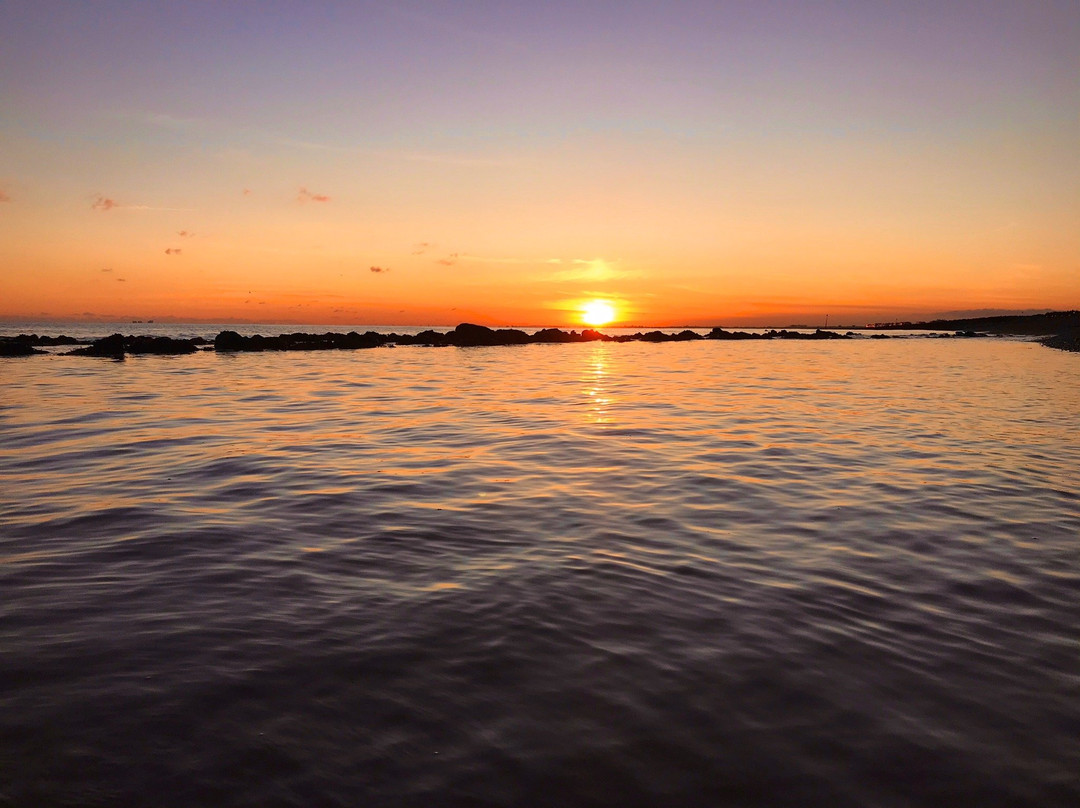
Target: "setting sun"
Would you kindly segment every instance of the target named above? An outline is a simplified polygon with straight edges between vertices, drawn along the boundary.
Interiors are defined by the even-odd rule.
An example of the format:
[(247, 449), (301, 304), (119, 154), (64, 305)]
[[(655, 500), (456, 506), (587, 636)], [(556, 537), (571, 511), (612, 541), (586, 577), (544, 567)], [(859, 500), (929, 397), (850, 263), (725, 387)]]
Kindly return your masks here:
[(601, 300), (594, 300), (589, 302), (583, 307), (582, 314), (582, 319), (585, 324), (592, 326), (600, 326), (609, 324), (615, 319), (616, 315), (615, 310), (611, 303)]

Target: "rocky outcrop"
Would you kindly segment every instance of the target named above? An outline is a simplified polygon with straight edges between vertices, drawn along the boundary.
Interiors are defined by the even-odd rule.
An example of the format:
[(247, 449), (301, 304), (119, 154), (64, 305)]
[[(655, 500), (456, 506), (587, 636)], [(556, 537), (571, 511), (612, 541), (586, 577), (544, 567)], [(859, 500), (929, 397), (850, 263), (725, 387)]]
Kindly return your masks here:
[(368, 331), (363, 334), (352, 331), (344, 334), (340, 333), (309, 334), (300, 332), (271, 336), (254, 335), (245, 337), (232, 330), (227, 330), (219, 333), (214, 341), (215, 350), (222, 352), (239, 352), (329, 350), (351, 350), (378, 347), (392, 341), (391, 336)]
[(11, 357), (26, 356), (45, 353), (27, 342), (18, 340), (17, 338), (0, 338), (0, 357)]
[(178, 339), (160, 336), (126, 336), (116, 333), (94, 341), (88, 346), (71, 351), (68, 355), (91, 356), (113, 358), (123, 358), (126, 354), (139, 355), (178, 355), (194, 353), (198, 350), (198, 346), (207, 342), (201, 338), (189, 339)]
[[(353, 350), (403, 345), (470, 348), (475, 347), (594, 342), (637, 342), (660, 343), (709, 340), (730, 341), (757, 340), (848, 340), (866, 337), (857, 333), (819, 329), (811, 332), (782, 329), (757, 332), (729, 331), (717, 326), (705, 335), (689, 328), (678, 332), (651, 331), (611, 335), (592, 329), (566, 331), (556, 328), (544, 328), (531, 333), (515, 328), (496, 329), (471, 323), (461, 323), (450, 331), (442, 332), (429, 329), (416, 334), (380, 333), (376, 331), (314, 334), (299, 332), (270, 336), (245, 336), (233, 330), (223, 330), (211, 342), (202, 338), (180, 339), (155, 336), (127, 336), (117, 333), (94, 341), (72, 351), (68, 355), (122, 358), (127, 355), (163, 355), (190, 354), (210, 344), (218, 352)], [(38, 353), (37, 345), (80, 344), (75, 338), (20, 335), (16, 337), (0, 337), (0, 356), (20, 356)], [(1039, 340), (1046, 345), (1067, 350), (1080, 350), (1080, 329), (1073, 329)], [(972, 330), (961, 330), (951, 334), (927, 334), (936, 338), (971, 338), (988, 336)], [(874, 332), (870, 339), (888, 339), (889, 335)]]
[(1042, 338), (1039, 342), (1045, 346), (1062, 350), (1074, 352), (1080, 352), (1080, 329), (1066, 330), (1061, 333), (1047, 337)]

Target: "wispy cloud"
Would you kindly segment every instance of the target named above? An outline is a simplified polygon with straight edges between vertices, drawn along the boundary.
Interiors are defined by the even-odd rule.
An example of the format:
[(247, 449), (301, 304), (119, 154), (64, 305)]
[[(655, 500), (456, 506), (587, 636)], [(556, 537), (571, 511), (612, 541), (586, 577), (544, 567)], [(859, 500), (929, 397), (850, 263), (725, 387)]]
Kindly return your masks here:
[(390, 268), (386, 267), (374, 266), (374, 265), (369, 267), (369, 271), (373, 273), (379, 274), (389, 272)]
[(421, 255), (425, 253), (430, 248), (434, 246), (432, 243), (424, 241), (426, 242), (417, 242), (414, 246), (412, 253), (414, 255)]
[(186, 230), (177, 231), (179, 232), (176, 234), (182, 238), (191, 238), (195, 236), (194, 232)]
[(122, 204), (110, 197), (107, 197), (99, 193), (94, 196), (91, 204), (91, 208), (104, 213), (116, 209), (121, 209), (131, 211), (182, 211), (191, 210), (190, 208), (168, 207), (144, 205), (134, 205)]
[(249, 188), (244, 187), (242, 191), (242, 195), (246, 197), (246, 196), (250, 196), (252, 194), (252, 190)]
[(102, 212), (107, 212), (120, 205), (113, 199), (105, 197), (101, 194), (97, 194), (94, 199), (91, 205), (91, 208)]
[(437, 263), (441, 265), (448, 266), (453, 266), (457, 261), (459, 257), (459, 253), (452, 253), (445, 258), (437, 260)]
[(0, 188), (0, 203), (10, 202), (11, 198), (7, 192)]
[(326, 195), (312, 192), (305, 187), (303, 187), (298, 191), (297, 200), (302, 204), (310, 201), (313, 202), (325, 203), (330, 201), (330, 197)]
[(618, 261), (599, 258), (592, 259), (575, 258), (571, 259), (550, 259), (544, 263), (556, 266), (564, 266), (565, 268), (553, 270), (545, 270), (544, 280), (558, 282), (598, 282), (639, 277), (643, 275), (642, 270), (619, 269)]
[(113, 268), (102, 268), (99, 272), (106, 273), (111, 273), (114, 271)]
[(168, 248), (164, 251), (166, 255), (179, 255), (183, 252), (181, 248)]

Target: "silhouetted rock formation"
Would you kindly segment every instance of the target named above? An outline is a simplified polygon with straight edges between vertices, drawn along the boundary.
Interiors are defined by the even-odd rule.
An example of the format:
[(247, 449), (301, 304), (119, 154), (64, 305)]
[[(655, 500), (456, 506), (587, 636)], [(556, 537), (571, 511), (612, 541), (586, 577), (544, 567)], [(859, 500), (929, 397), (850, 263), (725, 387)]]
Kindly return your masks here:
[(125, 354), (142, 355), (177, 355), (195, 353), (198, 345), (207, 342), (201, 338), (181, 339), (159, 336), (124, 336), (118, 332), (109, 336), (93, 341), (89, 346), (73, 350), (67, 355), (79, 355), (114, 358), (123, 358)]
[(462, 323), (449, 332), (443, 333), (429, 329), (414, 335), (393, 333), (385, 334), (370, 331), (363, 334), (352, 332), (347, 334), (327, 333), (321, 335), (297, 333), (268, 337), (257, 335), (246, 337), (230, 330), (220, 332), (214, 340), (216, 350), (225, 352), (360, 349), (394, 345), (445, 346), (472, 347), (521, 345), (536, 343), (577, 342), (597, 340), (610, 341), (614, 338), (593, 330), (564, 332), (558, 329), (543, 329), (531, 335), (519, 329), (494, 329), (470, 323)]
[(467, 323), (461, 323), (448, 335), (449, 343), (461, 347), (527, 344), (532, 341), (530, 337), (526, 332), (516, 329), (505, 329), (495, 330), (483, 326)]
[(55, 337), (47, 336), (40, 336), (36, 334), (21, 334), (13, 337), (0, 337), (0, 356), (23, 356), (47, 353), (36, 349), (37, 346), (53, 346), (85, 344), (89, 341), (83, 341), (63, 335)]
[(855, 336), (850, 333), (843, 333), (832, 331), (826, 331), (819, 329), (811, 333), (806, 333), (784, 329), (778, 330), (770, 330), (764, 333), (729, 332), (717, 326), (707, 335), (706, 339), (723, 340), (746, 340), (750, 339), (767, 340), (777, 339), (790, 340), (820, 340), (851, 339)]
[(716, 340), (736, 340), (759, 339), (767, 339), (768, 337), (764, 334), (755, 334), (744, 332), (731, 332), (727, 331), (721, 327), (714, 327), (706, 337), (707, 339)]
[(37, 349), (30, 342), (15, 338), (0, 338), (0, 357), (10, 357), (27, 356), (35, 354), (41, 354), (46, 352)]
[(23, 343), (32, 346), (54, 346), (69, 345), (88, 344), (89, 340), (79, 340), (75, 338), (64, 335), (55, 337), (33, 334), (21, 334), (15, 337), (4, 337), (0, 339), (5, 340)]
[(245, 337), (234, 331), (228, 330), (219, 333), (214, 341), (215, 350), (223, 352), (326, 350), (360, 349), (378, 347), (395, 341), (396, 335), (385, 335), (370, 331), (360, 334), (354, 331), (345, 334), (328, 332), (323, 334), (290, 333), (277, 336), (266, 336), (256, 335)]
[[(849, 340), (859, 338), (857, 333), (818, 329), (810, 333), (785, 329), (757, 332), (729, 331), (717, 326), (705, 335), (690, 329), (672, 333), (657, 330), (611, 336), (592, 329), (564, 331), (557, 328), (543, 328), (531, 334), (519, 329), (495, 329), (471, 323), (462, 323), (447, 333), (428, 329), (417, 334), (365, 332), (311, 334), (300, 332), (270, 336), (244, 336), (233, 330), (222, 330), (213, 341), (214, 350), (221, 352), (351, 350), (407, 345), (441, 347), (454, 346), (462, 348), (535, 344), (574, 343), (598, 341), (658, 343), (709, 340), (735, 341), (748, 340)], [(203, 338), (181, 339), (147, 336), (124, 336), (117, 333), (70, 352), (75, 355), (123, 358), (126, 354), (189, 354), (210, 343)], [(1059, 318), (1041, 315), (1043, 324), (1049, 318), (1065, 329), (1056, 335), (1040, 341), (1045, 345), (1068, 350), (1080, 350), (1080, 313), (1064, 311)], [(38, 337), (34, 335), (0, 338), (0, 356), (14, 356), (35, 353), (34, 345), (74, 344), (80, 342), (69, 337)], [(928, 334), (938, 338), (970, 338), (988, 336), (970, 329), (961, 329), (952, 334)], [(871, 339), (889, 339), (888, 334), (874, 333)], [(1074, 322), (1078, 325), (1069, 330), (1068, 325)]]
[(1080, 328), (1071, 330), (1067, 330), (1055, 335), (1042, 338), (1039, 342), (1048, 347), (1075, 352), (1080, 352)]

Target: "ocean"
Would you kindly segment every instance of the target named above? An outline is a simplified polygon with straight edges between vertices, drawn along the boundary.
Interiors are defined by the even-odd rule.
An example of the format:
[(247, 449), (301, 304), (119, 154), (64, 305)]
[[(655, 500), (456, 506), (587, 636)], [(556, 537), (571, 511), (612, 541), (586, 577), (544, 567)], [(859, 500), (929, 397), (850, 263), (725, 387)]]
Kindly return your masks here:
[[(0, 806), (1078, 806), (1080, 792), (1080, 357), (1017, 339), (612, 343), (130, 357), (123, 361), (54, 355), (0, 359)], [(37, 329), (83, 337), (125, 332), (213, 337), (216, 326), (91, 325)]]

